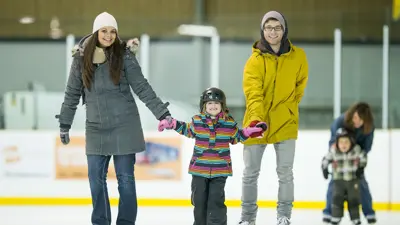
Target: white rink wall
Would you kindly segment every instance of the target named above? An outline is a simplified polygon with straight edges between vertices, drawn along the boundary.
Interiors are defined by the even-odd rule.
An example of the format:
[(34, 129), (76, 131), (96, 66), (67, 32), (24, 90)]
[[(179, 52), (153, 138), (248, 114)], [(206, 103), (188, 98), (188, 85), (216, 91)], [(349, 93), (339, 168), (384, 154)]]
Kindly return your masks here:
[[(71, 145), (65, 146), (59, 145), (58, 132), (26, 131), (0, 131), (0, 203), (2, 198), (28, 198), (32, 197), (43, 198), (90, 198), (90, 193), (88, 181), (82, 174), (83, 178), (75, 177), (72, 171), (79, 171), (83, 174), (86, 170), (86, 161), (83, 132), (71, 131), (72, 140)], [(172, 146), (176, 146), (179, 150), (179, 158), (174, 161), (143, 166), (137, 164), (136, 169), (138, 199), (166, 199), (170, 200), (183, 199), (190, 199), (190, 190), (191, 176), (187, 174), (188, 163), (193, 149), (193, 140), (180, 136), (173, 131), (160, 132), (146, 132), (145, 136), (150, 140)], [(376, 130), (373, 148), (368, 156), (369, 158), (366, 175), (375, 202), (385, 204), (400, 204), (400, 162), (400, 130), (394, 130), (388, 131)], [(295, 184), (295, 200), (303, 202), (324, 202), (328, 181), (323, 178), (320, 165), (323, 156), (327, 151), (330, 131), (300, 131), (297, 143), (296, 156), (294, 168)], [(275, 153), (271, 144), (264, 155), (262, 169), (259, 181), (259, 200), (273, 201), (277, 198), (278, 180), (275, 170)], [(241, 180), (243, 167), (242, 156), (243, 145), (239, 144), (231, 147), (234, 173), (233, 177), (229, 178), (226, 187), (226, 200), (241, 200)], [(117, 181), (110, 175), (108, 182), (109, 194), (111, 198), (118, 198)], [(60, 170), (64, 170), (64, 175), (69, 177), (60, 178)], [(169, 172), (174, 175), (166, 176)]]

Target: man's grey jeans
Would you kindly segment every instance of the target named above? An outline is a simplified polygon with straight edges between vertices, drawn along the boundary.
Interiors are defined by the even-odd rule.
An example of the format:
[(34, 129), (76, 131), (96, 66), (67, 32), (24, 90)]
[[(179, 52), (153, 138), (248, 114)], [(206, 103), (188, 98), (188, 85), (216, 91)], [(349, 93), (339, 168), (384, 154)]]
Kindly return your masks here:
[[(276, 155), (276, 162), (277, 166), (276, 171), (278, 176), (279, 182), (277, 213), (277, 217), (286, 217), (290, 219), (294, 200), (293, 165), (294, 161), (296, 140), (292, 139), (274, 144)], [(245, 145), (243, 155), (245, 168), (243, 173), (242, 186), (242, 210), (241, 221), (255, 221), (258, 208), (257, 204), (258, 186), (258, 177), (259, 177), (263, 154), (267, 145), (263, 144), (264, 145)], [(267, 189), (262, 191), (268, 191)]]

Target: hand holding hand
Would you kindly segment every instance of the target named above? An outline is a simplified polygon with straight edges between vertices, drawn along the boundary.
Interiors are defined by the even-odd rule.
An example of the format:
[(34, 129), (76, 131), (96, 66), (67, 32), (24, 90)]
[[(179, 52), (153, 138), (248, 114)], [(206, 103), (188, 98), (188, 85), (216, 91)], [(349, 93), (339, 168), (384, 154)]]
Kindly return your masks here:
[(262, 128), (262, 131), (266, 131), (268, 127), (266, 123), (264, 122), (258, 122), (255, 126), (255, 127), (259, 127)]
[(167, 120), (167, 121), (170, 125), (173, 121), (173, 118), (171, 116), (167, 116), (166, 115), (165, 120)]
[(177, 121), (170, 116), (167, 116), (167, 117), (159, 122), (158, 127), (159, 132), (161, 132), (165, 129), (169, 130), (171, 129), (175, 129), (176, 127), (176, 125)]
[(258, 132), (256, 132), (251, 134), (250, 137), (254, 138), (256, 137), (261, 138), (263, 136), (263, 132), (267, 130), (267, 126), (265, 122), (261, 122), (256, 120), (250, 123), (249, 127), (254, 127), (261, 128), (262, 130)]
[[(254, 134), (259, 134), (260, 137), (262, 134), (263, 129), (260, 127), (246, 127), (248, 128), (243, 128), (242, 130), (243, 134), (247, 137), (254, 137)], [(257, 137), (256, 135), (255, 137)]]

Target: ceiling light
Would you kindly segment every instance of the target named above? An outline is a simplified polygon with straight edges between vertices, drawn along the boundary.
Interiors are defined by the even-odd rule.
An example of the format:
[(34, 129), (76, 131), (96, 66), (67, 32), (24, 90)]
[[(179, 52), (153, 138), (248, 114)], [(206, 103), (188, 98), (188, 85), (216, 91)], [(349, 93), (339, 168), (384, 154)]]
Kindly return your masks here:
[(19, 22), (22, 24), (30, 24), (34, 23), (35, 19), (33, 17), (27, 16), (25, 17), (23, 17), (19, 19)]
[(218, 34), (217, 30), (215, 27), (211, 26), (199, 25), (187, 24), (183, 24), (178, 27), (178, 32), (180, 35), (199, 36), (206, 37), (210, 37), (217, 36)]

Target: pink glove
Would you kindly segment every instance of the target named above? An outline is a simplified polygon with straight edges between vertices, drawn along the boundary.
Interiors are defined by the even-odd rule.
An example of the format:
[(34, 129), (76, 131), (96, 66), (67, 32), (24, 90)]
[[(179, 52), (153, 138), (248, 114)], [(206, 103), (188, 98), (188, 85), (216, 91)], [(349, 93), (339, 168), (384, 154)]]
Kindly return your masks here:
[(171, 123), (169, 123), (167, 119), (163, 119), (165, 120), (161, 120), (158, 125), (158, 131), (161, 132), (165, 129), (175, 129), (176, 127), (176, 123), (177, 123), (176, 119), (172, 119)]
[(258, 133), (260, 133), (260, 137), (262, 134), (263, 129), (260, 127), (246, 127), (248, 128), (243, 128), (242, 130), (243, 134), (247, 137), (249, 137), (253, 134)]

